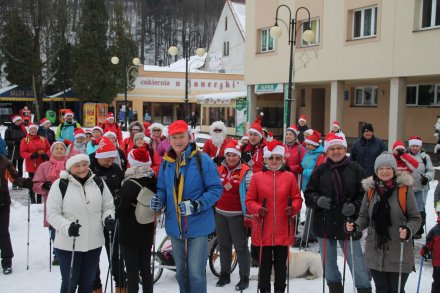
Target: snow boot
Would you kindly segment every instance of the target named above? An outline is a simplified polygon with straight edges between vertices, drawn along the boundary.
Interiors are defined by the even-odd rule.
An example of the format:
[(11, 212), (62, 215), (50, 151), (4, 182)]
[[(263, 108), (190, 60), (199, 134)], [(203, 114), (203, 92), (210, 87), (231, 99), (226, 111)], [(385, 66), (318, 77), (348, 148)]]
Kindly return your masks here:
[(249, 284), (249, 277), (247, 276), (241, 276), (240, 274), (240, 281), (236, 284), (235, 289), (238, 291), (244, 290), (244, 289), (248, 288)]
[(221, 272), (220, 277), (217, 283), (216, 284), (217, 287), (222, 287), (231, 282), (230, 277), (230, 275), (226, 273)]
[(329, 288), (329, 292), (332, 293), (343, 293), (344, 291), (344, 289), (341, 282), (332, 282), (327, 284)]
[(7, 275), (12, 273), (12, 268), (10, 267), (7, 267), (3, 268), (3, 272), (6, 276)]
[(360, 293), (372, 293), (372, 288), (357, 288), (357, 292)]
[(55, 256), (53, 258), (52, 265), (54, 266), (58, 266), (59, 264), (58, 258)]

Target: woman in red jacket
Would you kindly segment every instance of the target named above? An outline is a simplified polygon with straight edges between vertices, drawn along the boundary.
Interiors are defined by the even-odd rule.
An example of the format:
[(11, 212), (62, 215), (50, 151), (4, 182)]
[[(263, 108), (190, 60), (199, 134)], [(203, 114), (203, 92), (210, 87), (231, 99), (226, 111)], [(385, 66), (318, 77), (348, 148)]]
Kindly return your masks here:
[[(28, 126), (28, 135), (21, 140), (20, 149), (20, 155), (25, 161), (25, 166), (30, 178), (34, 178), (33, 177), (39, 165), (45, 161), (49, 161), (50, 150), (50, 146), (46, 138), (37, 135), (38, 127), (37, 125), (32, 124)], [(34, 192), (30, 189), (29, 196), (30, 194), (31, 203), (42, 203), (42, 195), (38, 194), (36, 202)]]
[(275, 140), (266, 144), (264, 151), (265, 164), (262, 171), (254, 174), (249, 186), (246, 198), (246, 205), (248, 212), (254, 216), (255, 221), (252, 228), (252, 244), (258, 246), (262, 246), (259, 273), (259, 283), (258, 285), (260, 292), (270, 292), (270, 277), (272, 269), (272, 258), (275, 272), (275, 282), (274, 284), (275, 292), (284, 292), (286, 286), (285, 282), (286, 278), (286, 262), (289, 248), (293, 242), (294, 230), (294, 224), (292, 218), (301, 210), (302, 200), (296, 179), (293, 173), (287, 172), (283, 164), (284, 160), (285, 149), (280, 142)]

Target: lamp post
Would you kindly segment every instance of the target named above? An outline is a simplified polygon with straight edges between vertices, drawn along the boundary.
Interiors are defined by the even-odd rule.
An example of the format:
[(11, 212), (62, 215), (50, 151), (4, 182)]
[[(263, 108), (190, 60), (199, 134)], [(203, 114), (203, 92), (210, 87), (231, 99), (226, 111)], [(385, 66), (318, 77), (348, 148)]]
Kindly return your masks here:
[[(134, 65), (129, 66), (128, 61), (128, 57), (126, 54), (123, 59), (123, 65), (125, 70), (124, 87), (124, 93), (125, 109), (124, 118), (125, 130), (129, 129), (128, 128), (128, 96), (127, 98), (130, 83), (134, 81), (136, 79), (137, 75), (136, 75), (130, 81), (130, 73), (133, 69), (137, 69), (140, 64), (140, 59), (136, 57), (132, 59), (132, 64)], [(111, 59), (111, 63), (115, 65), (117, 65), (118, 64), (120, 60), (117, 56), (113, 56)]]
[(284, 132), (286, 127), (290, 125), (291, 107), (291, 103), (294, 99), (292, 97), (292, 93), (294, 89), (294, 48), (296, 44), (296, 38), (297, 30), (305, 23), (300, 23), (298, 27), (297, 15), (299, 10), (304, 9), (308, 14), (308, 29), (303, 32), (303, 40), (309, 43), (315, 39), (315, 34), (310, 28), (310, 11), (304, 7), (300, 7), (296, 10), (295, 14), (295, 18), (292, 18), (292, 13), (290, 8), (287, 5), (283, 4), (277, 7), (276, 13), (275, 24), (270, 30), (270, 34), (272, 38), (276, 39), (280, 38), (282, 33), (282, 29), (278, 25), (278, 13), (280, 8), (283, 7), (287, 8), (289, 12), (289, 34), (288, 43), (290, 47), (289, 79), (288, 82), (288, 93), (287, 104), (287, 108), (285, 112), (284, 125)]
[[(199, 32), (195, 31), (190, 31), (187, 35), (184, 31), (182, 34), (182, 43), (181, 43), (183, 51), (183, 56), (185, 60), (185, 86), (184, 109), (185, 121), (188, 122), (189, 120), (189, 99), (188, 95), (189, 89), (189, 69), (188, 65), (191, 54), (191, 42), (198, 38), (198, 46), (195, 50), (195, 54), (201, 58), (205, 53), (205, 49), (201, 46), (201, 36)], [(171, 56), (176, 56), (179, 51), (176, 45), (174, 45), (169, 47), (168, 52)]]

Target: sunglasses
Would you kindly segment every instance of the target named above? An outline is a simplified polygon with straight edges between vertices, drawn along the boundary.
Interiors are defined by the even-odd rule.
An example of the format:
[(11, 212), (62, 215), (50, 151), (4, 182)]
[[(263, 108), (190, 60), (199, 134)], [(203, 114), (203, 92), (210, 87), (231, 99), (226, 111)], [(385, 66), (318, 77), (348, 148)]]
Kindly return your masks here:
[(132, 131), (140, 132), (139, 131), (141, 130), (139, 129), (132, 129)]
[(213, 131), (217, 133), (219, 133), (223, 131), (219, 129), (218, 129), (214, 129)]
[(153, 132), (160, 132), (162, 130), (158, 129), (153, 129)]
[(282, 157), (277, 157), (279, 156), (275, 157), (272, 156), (268, 158), (268, 160), (273, 161), (273, 160), (280, 161), (282, 160)]

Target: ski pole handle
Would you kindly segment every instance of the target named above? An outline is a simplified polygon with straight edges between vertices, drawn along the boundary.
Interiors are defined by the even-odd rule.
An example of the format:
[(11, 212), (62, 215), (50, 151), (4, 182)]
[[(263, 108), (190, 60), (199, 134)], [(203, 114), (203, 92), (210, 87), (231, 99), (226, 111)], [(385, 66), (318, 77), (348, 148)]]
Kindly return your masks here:
[(292, 201), (290, 195), (288, 197), (288, 206), (292, 206)]
[(266, 208), (267, 198), (264, 198), (263, 201), (262, 207)]

